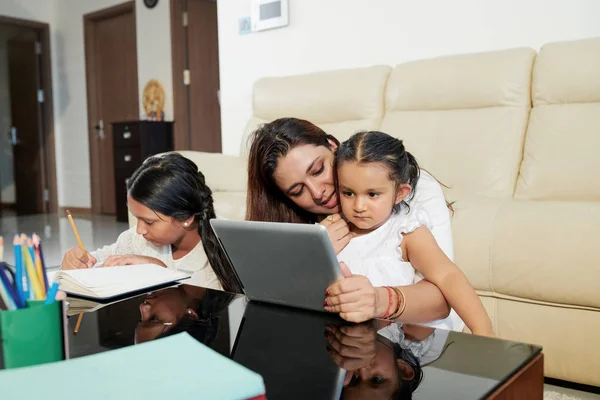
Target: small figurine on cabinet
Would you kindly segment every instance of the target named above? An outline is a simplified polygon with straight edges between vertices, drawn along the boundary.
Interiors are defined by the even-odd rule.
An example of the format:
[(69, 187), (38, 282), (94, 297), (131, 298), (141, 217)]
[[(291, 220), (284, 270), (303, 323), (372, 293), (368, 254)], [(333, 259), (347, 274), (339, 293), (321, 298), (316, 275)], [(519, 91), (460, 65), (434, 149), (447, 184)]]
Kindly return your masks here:
[(164, 121), (164, 110), (163, 110), (165, 98), (165, 94), (164, 89), (158, 80), (151, 79), (146, 85), (143, 92), (143, 104), (147, 120), (156, 121)]

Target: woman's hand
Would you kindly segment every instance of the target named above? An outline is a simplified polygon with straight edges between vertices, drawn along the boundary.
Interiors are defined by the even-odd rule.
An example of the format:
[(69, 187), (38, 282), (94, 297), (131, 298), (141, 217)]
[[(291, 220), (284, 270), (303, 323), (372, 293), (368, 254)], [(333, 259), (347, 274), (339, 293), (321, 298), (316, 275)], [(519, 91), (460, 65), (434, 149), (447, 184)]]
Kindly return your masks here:
[(109, 256), (104, 262), (101, 266), (104, 267), (121, 266), (143, 264), (153, 264), (161, 266), (166, 268), (167, 267), (161, 260), (154, 258), (145, 256), (135, 255), (120, 255), (118, 256)]
[(79, 247), (75, 246), (68, 250), (65, 254), (62, 261), (61, 269), (65, 270), (80, 269), (91, 268), (96, 264), (97, 260), (87, 252), (83, 250)]
[(376, 343), (377, 333), (373, 326), (369, 324), (362, 324), (360, 325), (338, 326), (329, 325), (326, 329), (325, 335), (328, 342), (328, 352), (334, 362), (343, 369), (353, 371), (371, 365), (375, 358), (376, 354)]
[[(325, 310), (331, 312), (338, 312), (342, 318), (348, 321), (360, 323), (382, 315), (385, 313), (388, 304), (387, 297), (387, 290), (384, 288), (375, 288), (368, 279), (367, 277), (360, 275), (353, 275), (345, 264), (341, 261), (340, 266), (345, 277), (337, 281), (330, 285), (326, 292), (327, 296), (325, 300)], [(385, 298), (385, 302), (380, 300)]]
[(334, 214), (326, 217), (320, 224), (326, 228), (335, 253), (335, 254), (339, 254), (346, 246), (350, 242), (351, 237), (348, 225), (346, 221), (342, 218), (340, 214)]

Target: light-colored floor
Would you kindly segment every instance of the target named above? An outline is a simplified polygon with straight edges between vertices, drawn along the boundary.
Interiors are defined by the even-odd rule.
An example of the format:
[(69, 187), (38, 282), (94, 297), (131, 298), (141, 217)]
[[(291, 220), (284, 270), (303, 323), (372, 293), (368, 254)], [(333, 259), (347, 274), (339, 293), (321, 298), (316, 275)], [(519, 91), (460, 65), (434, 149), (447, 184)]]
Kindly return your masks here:
[[(19, 216), (9, 213), (2, 213), (0, 217), (0, 235), (4, 236), (5, 244), (5, 251), (4, 258), (7, 263), (14, 265), (14, 258), (12, 244), (12, 239), (16, 233), (24, 233), (30, 236), (35, 232), (41, 237), (43, 246), (44, 258), (48, 268), (58, 267), (61, 262), (64, 252), (77, 244), (73, 231), (67, 218), (56, 215), (39, 215)], [(75, 222), (82, 241), (87, 250), (90, 251), (115, 242), (119, 234), (128, 228), (127, 223), (117, 222), (115, 216), (96, 215), (88, 217), (75, 217)]]
[(549, 385), (544, 385), (544, 400), (600, 400), (600, 395), (592, 393), (584, 392), (565, 388)]

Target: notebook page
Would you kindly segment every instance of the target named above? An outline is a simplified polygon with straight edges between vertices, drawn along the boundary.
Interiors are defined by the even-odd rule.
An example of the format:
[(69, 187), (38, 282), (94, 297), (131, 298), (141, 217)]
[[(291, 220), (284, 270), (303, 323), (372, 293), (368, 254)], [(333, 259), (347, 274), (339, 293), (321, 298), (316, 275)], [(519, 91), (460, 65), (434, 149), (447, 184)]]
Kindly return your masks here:
[(155, 265), (151, 264), (142, 264), (138, 265), (107, 267), (74, 270), (62, 271), (58, 274), (66, 275), (79, 286), (87, 288), (93, 291), (102, 291), (102, 289), (110, 289), (110, 291), (116, 291), (119, 287), (124, 290), (172, 281), (174, 280), (186, 278), (186, 274)]

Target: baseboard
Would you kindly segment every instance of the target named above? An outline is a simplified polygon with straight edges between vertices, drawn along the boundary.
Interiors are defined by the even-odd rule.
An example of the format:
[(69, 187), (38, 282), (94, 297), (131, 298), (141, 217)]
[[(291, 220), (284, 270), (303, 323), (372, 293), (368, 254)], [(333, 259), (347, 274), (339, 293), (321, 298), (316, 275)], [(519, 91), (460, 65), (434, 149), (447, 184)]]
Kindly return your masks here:
[(70, 207), (66, 206), (68, 207), (60, 207), (59, 211), (59, 215), (61, 216), (65, 216), (67, 211), (68, 209), (73, 216), (84, 217), (88, 217), (92, 215), (92, 211), (91, 208), (74, 207)]
[(551, 378), (545, 377), (543, 382), (550, 385), (562, 387), (575, 390), (592, 393), (596, 394), (600, 394), (600, 387), (588, 385), (567, 381)]

